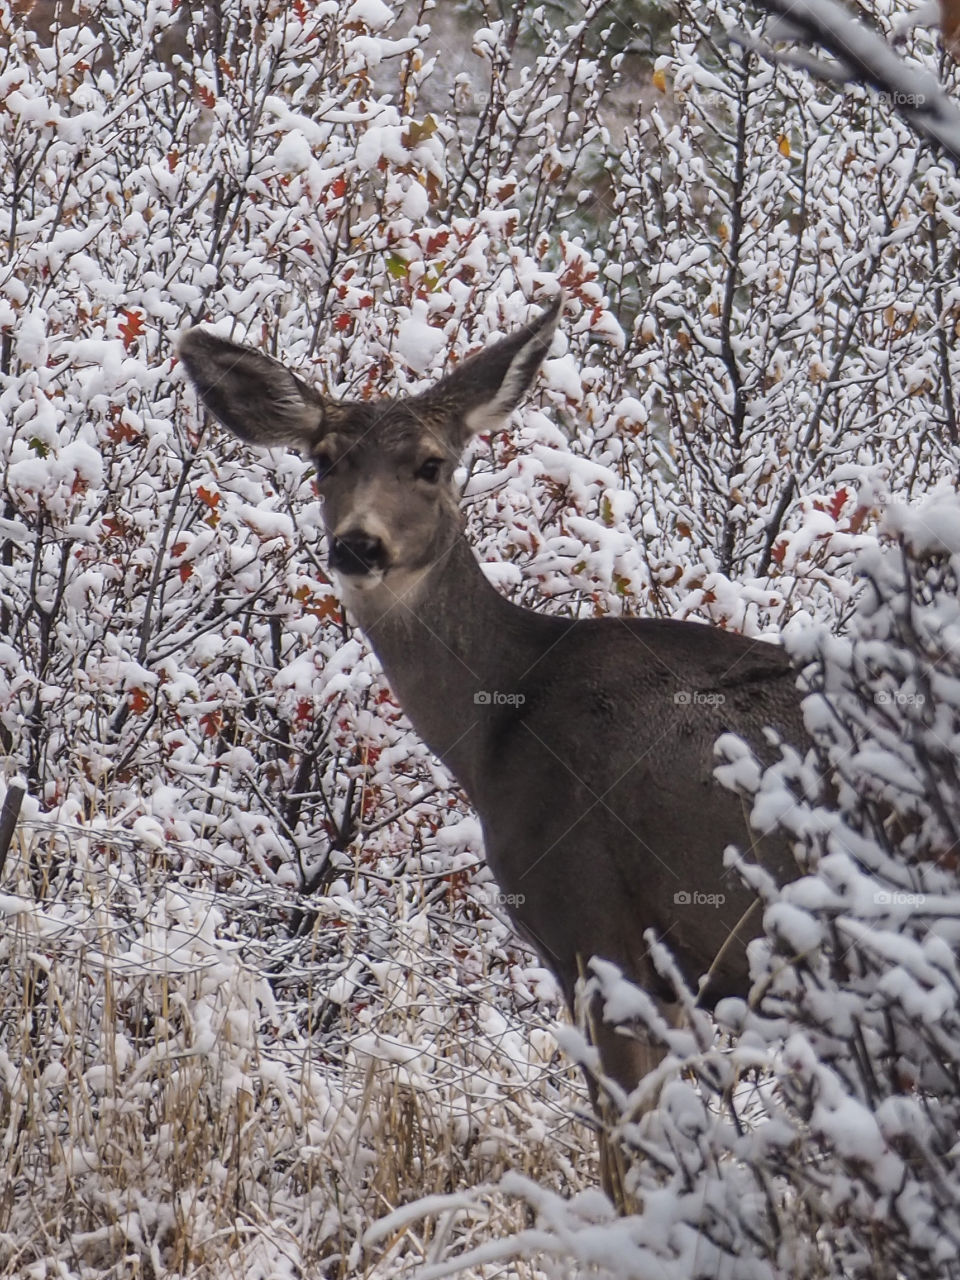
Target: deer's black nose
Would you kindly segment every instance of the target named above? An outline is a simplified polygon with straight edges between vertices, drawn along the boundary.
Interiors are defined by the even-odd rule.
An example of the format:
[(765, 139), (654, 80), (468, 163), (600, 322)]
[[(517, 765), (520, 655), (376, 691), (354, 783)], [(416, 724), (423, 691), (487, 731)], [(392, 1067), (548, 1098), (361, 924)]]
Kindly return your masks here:
[(387, 556), (385, 547), (381, 539), (359, 530), (354, 530), (332, 539), (330, 554), (330, 566), (337, 572), (356, 575), (364, 575), (386, 567)]

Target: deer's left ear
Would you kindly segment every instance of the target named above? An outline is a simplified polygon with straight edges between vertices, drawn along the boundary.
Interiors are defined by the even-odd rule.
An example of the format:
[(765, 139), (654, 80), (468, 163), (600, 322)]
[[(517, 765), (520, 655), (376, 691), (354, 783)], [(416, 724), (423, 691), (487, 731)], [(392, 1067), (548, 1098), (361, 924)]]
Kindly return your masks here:
[(203, 403), (220, 422), (244, 440), (266, 446), (286, 445), (308, 454), (322, 428), (324, 417), (324, 399), (276, 361), (254, 350), (222, 339), (200, 327), (195, 327), (180, 335), (178, 353)]
[(456, 421), (462, 424), (463, 437), (457, 444), (464, 444), (470, 435), (498, 430), (527, 393), (550, 346), (563, 304), (563, 295), (561, 291), (544, 312), (533, 321), (466, 360), (434, 387), (416, 398), (427, 410), (441, 411), (448, 422)]

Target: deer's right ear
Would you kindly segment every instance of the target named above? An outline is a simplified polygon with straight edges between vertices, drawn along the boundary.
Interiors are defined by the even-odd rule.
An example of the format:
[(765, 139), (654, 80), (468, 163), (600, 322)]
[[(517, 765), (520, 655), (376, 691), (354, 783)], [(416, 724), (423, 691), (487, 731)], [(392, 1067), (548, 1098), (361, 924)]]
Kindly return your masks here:
[(224, 425), (245, 441), (267, 446), (286, 445), (308, 453), (323, 424), (323, 400), (318, 394), (276, 361), (254, 350), (219, 338), (201, 327), (194, 327), (181, 334), (178, 345), (178, 353), (204, 405)]

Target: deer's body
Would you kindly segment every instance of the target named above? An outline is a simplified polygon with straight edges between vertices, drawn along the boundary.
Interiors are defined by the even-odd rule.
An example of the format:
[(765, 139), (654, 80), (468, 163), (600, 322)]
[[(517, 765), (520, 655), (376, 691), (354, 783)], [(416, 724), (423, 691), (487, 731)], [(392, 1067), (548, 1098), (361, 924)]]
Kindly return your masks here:
[[(794, 676), (781, 649), (696, 624), (642, 619), (571, 621), (518, 608), (491, 587), (463, 540), (435, 570), (415, 609), (398, 610), (347, 591), (347, 601), (417, 732), (463, 785), (482, 822), (487, 863), (510, 900), (514, 921), (559, 977), (567, 1000), (592, 954), (611, 960), (652, 991), (661, 985), (645, 959), (644, 930), (651, 927), (667, 938), (693, 982), (710, 967), (701, 957), (715, 957), (751, 900), (736, 874), (724, 872), (722, 854), (728, 844), (750, 849), (756, 843), (738, 798), (715, 783), (713, 743), (722, 732), (734, 732), (761, 745), (766, 724), (794, 737)], [(729, 949), (707, 997), (747, 991), (743, 945)], [(724, 898), (722, 906), (675, 903), (676, 894)], [(774, 850), (775, 870), (786, 871), (785, 850)]]
[[(464, 787), (482, 822), (487, 862), (508, 899), (515, 924), (554, 971), (572, 1008), (576, 983), (594, 955), (614, 962), (655, 996), (670, 997), (650, 963), (643, 934), (651, 928), (668, 943), (692, 984), (709, 972), (703, 1001), (748, 990), (745, 945), (759, 925), (743, 923), (752, 899), (735, 874), (723, 872), (723, 851), (731, 843), (749, 851), (782, 880), (792, 865), (785, 845), (760, 839), (750, 828), (740, 800), (714, 780), (714, 742), (724, 731), (741, 735), (763, 755), (767, 725), (791, 742), (804, 741), (794, 677), (781, 649), (694, 623), (638, 619), (569, 620), (525, 610), (507, 601), (488, 583), (463, 535), (449, 475), (466, 437), (503, 421), (527, 389), (548, 346), (558, 307), (473, 358), (425, 395), (379, 408), (326, 401), (270, 360), (192, 329), (180, 347), (189, 371), (212, 411), (240, 435), (264, 443), (294, 442), (319, 460), (331, 554), (344, 601), (381, 661), (393, 691), (418, 733)], [(605, 1070), (630, 1089), (642, 1070), (629, 1042), (600, 1026), (596, 1034)]]

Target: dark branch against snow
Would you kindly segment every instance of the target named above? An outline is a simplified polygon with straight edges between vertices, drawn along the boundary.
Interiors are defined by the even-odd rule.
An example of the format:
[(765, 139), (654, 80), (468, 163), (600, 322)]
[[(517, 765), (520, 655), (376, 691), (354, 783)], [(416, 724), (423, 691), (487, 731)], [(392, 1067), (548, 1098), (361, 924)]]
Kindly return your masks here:
[[(923, 137), (956, 162), (960, 162), (960, 109), (953, 103), (932, 74), (906, 64), (878, 32), (851, 18), (836, 0), (759, 0), (761, 7), (785, 23), (778, 36), (818, 46), (836, 59), (837, 67), (804, 58), (802, 64), (817, 74), (865, 84), (886, 95), (898, 111)], [(771, 54), (782, 60), (781, 54)]]

